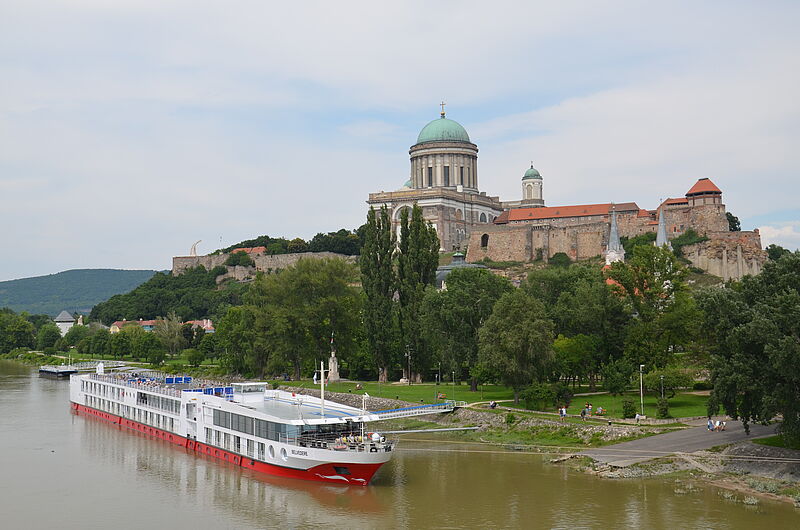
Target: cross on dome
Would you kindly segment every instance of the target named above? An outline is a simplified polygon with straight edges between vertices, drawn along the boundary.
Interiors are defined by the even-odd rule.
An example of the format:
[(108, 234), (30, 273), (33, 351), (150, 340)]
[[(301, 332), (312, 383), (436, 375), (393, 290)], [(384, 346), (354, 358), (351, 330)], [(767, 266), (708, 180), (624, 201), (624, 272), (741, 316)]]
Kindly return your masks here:
[(445, 116), (445, 108), (446, 102), (442, 101), (440, 104), (441, 108), (441, 110), (440, 114), (443, 119)]

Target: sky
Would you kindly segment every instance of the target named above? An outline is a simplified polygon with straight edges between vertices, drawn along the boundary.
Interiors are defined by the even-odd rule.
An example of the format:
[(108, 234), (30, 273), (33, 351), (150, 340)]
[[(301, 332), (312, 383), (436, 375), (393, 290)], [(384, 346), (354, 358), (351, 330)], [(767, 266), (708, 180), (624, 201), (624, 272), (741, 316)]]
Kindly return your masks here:
[(662, 198), (683, 196), (699, 177), (709, 177), (723, 190), (723, 201), (746, 229), (760, 228), (763, 246), (774, 243), (793, 249), (800, 247), (800, 148), (800, 39), (798, 2), (500, 2), (268, 2), (258, 1), (0, 0), (0, 277), (5, 280), (80, 268), (169, 269), (172, 255), (186, 255), (196, 240), (201, 254), (259, 235), (312, 238), (315, 233), (357, 227), (365, 221), (368, 193), (398, 189), (409, 177), (408, 149), (425, 123), (438, 117), (440, 100), (447, 101), (447, 116), (461, 123), (479, 148), (479, 187), (504, 201), (521, 199), (521, 177), (532, 161), (543, 176), (546, 205), (633, 201), (652, 210)]

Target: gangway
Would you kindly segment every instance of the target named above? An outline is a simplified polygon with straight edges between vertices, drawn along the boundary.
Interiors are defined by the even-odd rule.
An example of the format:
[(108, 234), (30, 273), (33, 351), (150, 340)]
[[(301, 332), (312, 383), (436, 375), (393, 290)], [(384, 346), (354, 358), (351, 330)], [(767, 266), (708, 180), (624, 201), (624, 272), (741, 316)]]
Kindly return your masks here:
[(449, 400), (444, 402), (427, 405), (423, 405), (378, 411), (371, 414), (373, 421), (379, 421), (417, 416), (425, 415), (435, 413), (440, 413), (451, 412), (459, 408), (466, 406), (466, 402)]
[(98, 365), (102, 363), (105, 368), (119, 368), (127, 365), (122, 361), (88, 361), (86, 362), (74, 363), (58, 365), (41, 365), (39, 368), (39, 374), (59, 378), (64, 377), (68, 377), (72, 374), (80, 372), (92, 371), (96, 370)]

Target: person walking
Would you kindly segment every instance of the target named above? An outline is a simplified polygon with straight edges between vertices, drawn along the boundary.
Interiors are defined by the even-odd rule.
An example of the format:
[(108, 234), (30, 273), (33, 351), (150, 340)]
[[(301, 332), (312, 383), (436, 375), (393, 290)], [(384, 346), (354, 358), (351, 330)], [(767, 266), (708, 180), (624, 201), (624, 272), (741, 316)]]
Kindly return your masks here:
[(585, 408), (584, 407), (581, 411), (580, 415), (582, 420), (585, 421), (586, 417), (587, 409)]
[(562, 405), (559, 409), (560, 421), (563, 422), (565, 421), (566, 413), (566, 406), (564, 406)]

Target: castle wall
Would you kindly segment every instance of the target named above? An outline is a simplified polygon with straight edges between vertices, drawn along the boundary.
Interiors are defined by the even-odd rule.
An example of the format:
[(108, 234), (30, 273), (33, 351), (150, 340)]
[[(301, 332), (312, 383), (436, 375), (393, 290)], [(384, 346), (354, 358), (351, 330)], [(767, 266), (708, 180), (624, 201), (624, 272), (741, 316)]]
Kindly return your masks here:
[[(352, 263), (356, 263), (356, 257), (330, 252), (307, 253), (296, 253), (276, 255), (258, 254), (250, 255), (256, 265), (254, 270), (268, 273), (275, 272), (293, 266), (301, 259), (339, 258)], [(173, 257), (172, 275), (178, 275), (191, 268), (202, 266), (209, 270), (224, 263), (230, 254), (213, 255), (178, 257)], [(228, 267), (228, 275), (238, 280), (244, 279), (252, 275), (247, 271), (253, 271), (252, 267)]]

